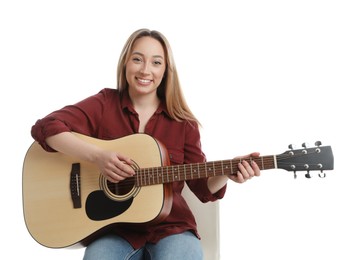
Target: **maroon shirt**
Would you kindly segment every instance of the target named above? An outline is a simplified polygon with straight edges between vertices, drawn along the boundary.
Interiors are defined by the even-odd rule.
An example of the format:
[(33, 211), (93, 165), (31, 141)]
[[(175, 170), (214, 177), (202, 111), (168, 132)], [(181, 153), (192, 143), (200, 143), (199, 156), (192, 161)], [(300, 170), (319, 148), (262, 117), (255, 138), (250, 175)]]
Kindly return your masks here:
[[(139, 123), (139, 118), (126, 91), (122, 96), (116, 89), (103, 89), (99, 93), (81, 101), (74, 105), (70, 105), (52, 113), (37, 122), (32, 128), (31, 135), (46, 151), (55, 151), (45, 143), (47, 137), (63, 132), (72, 131), (100, 139), (107, 140), (115, 139), (136, 133), (138, 133)], [(207, 159), (201, 149), (200, 136), (198, 124), (186, 121), (179, 122), (172, 119), (168, 114), (165, 103), (161, 102), (160, 106), (146, 125), (145, 132), (160, 141), (168, 150), (171, 165), (177, 164), (203, 162)], [(173, 202), (171, 211), (164, 221), (158, 224), (149, 226), (144, 229), (132, 229), (130, 225), (116, 227), (114, 231), (130, 242), (134, 248), (140, 248), (147, 242), (154, 243), (169, 235), (183, 232), (189, 230), (195, 233), (199, 237), (195, 220), (192, 213), (181, 194), (184, 185), (183, 181), (173, 182)], [(226, 186), (215, 194), (211, 194), (207, 186), (207, 178), (185, 181), (189, 187), (202, 202), (214, 201), (223, 198), (226, 190)]]

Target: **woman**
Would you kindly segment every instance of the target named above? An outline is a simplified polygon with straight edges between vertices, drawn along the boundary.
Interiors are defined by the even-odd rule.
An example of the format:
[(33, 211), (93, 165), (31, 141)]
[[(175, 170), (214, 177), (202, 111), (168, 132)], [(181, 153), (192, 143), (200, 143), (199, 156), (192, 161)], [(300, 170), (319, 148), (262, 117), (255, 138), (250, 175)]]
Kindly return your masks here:
[[(134, 32), (129, 38), (124, 46), (119, 61), (117, 75), (117, 89), (102, 89), (99, 93), (81, 101), (74, 105), (67, 106), (50, 114), (37, 122), (32, 128), (32, 137), (48, 151), (56, 151), (94, 163), (98, 166), (99, 170), (110, 182), (118, 183), (135, 174), (130, 159), (125, 154), (106, 150), (84, 141), (73, 134), (75, 132), (105, 140), (115, 139), (136, 133), (145, 133), (155, 138), (165, 145), (168, 151), (171, 165), (203, 162), (207, 159), (201, 149), (199, 127), (199, 123), (186, 104), (181, 89), (170, 45), (164, 36), (159, 32), (142, 29)], [(171, 210), (167, 217), (159, 223), (146, 226), (123, 225), (114, 227), (111, 232), (97, 239), (88, 245), (85, 252), (84, 259), (183, 259), (202, 259), (202, 253), (195, 219), (181, 194), (184, 185), (183, 181), (173, 182), (173, 201)], [(250, 164), (244, 161), (238, 165), (237, 175), (212, 177), (186, 181), (188, 186), (202, 202), (214, 201), (223, 197), (226, 189), (226, 184), (229, 178), (236, 182), (240, 183), (260, 174), (259, 167), (254, 163)], [(248, 156), (258, 156), (258, 153), (253, 153)]]

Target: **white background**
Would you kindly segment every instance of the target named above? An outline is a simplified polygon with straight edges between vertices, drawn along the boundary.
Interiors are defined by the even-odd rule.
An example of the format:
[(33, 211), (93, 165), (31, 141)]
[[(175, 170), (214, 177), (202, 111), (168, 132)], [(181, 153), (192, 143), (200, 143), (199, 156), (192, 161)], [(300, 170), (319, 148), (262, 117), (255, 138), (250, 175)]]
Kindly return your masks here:
[(262, 171), (262, 176), (241, 185), (230, 182), (226, 196), (221, 202), (221, 259), (292, 259), (357, 259), (356, 245), (357, 235), (355, 148), (356, 144), (356, 109), (355, 98), (357, 63), (357, 10), (352, 1), (336, 0), (264, 1), (260, 0), (240, 1), (136, 1), (24, 1), (14, 0), (0, 2), (0, 42), (1, 128), (2, 146), (1, 153), (2, 171), (0, 228), (2, 240), (1, 259), (19, 259), (24, 256), (34, 259), (82, 259), (83, 250), (47, 249), (36, 243), (27, 232), (22, 213), (22, 165), (25, 154), (32, 141), (29, 130), (35, 121), (52, 111), (96, 93), (104, 87), (115, 87), (117, 61), (124, 42), (134, 30), (144, 27), (158, 30), (165, 34), (171, 43), (187, 101), (202, 124), (202, 144), (208, 160), (226, 159), (256, 151), (264, 155), (278, 154), (287, 150), (290, 143), (300, 146), (303, 141), (313, 145), (316, 140), (321, 140), (323, 144), (332, 146), (335, 158), (335, 168), (322, 180), (314, 173), (312, 179), (306, 179), (302, 172), (295, 181), (292, 173), (281, 170)]

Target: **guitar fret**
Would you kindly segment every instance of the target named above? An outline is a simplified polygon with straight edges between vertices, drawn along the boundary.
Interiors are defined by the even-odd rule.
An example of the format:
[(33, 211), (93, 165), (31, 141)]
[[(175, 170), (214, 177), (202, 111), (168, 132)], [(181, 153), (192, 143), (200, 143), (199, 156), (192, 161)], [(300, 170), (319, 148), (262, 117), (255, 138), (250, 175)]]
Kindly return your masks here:
[(150, 169), (151, 168), (147, 169), (146, 173), (147, 171), (146, 175), (148, 184), (149, 186), (151, 184), (150, 179)]
[(155, 168), (154, 168), (150, 171), (150, 175), (151, 185), (154, 185), (155, 183)]
[(141, 186), (141, 183), (139, 181), (139, 177), (140, 173), (137, 171), (136, 170), (136, 175), (134, 177), (135, 181), (136, 179), (136, 183), (137, 185), (135, 186)]
[(212, 163), (212, 162), (206, 164), (210, 165), (209, 166), (208, 170), (209, 176), (213, 176), (212, 173), (212, 165), (211, 167)]
[[(144, 168), (136, 170), (138, 176), (135, 177), (136, 185), (141, 186), (147, 186), (151, 185), (169, 183), (177, 181), (199, 179), (204, 177), (208, 178), (208, 177), (228, 175), (235, 174), (238, 169), (236, 164), (248, 159), (239, 158), (238, 159), (214, 161), (199, 163), (194, 163), (178, 165)], [(261, 170), (276, 168), (276, 156), (266, 156), (265, 157), (253, 158), (249, 158), (250, 163), (256, 162)]]
[(227, 161), (226, 163), (226, 167), (227, 173), (226, 171), (225, 175), (229, 175), (231, 171), (230, 168), (230, 161)]
[(140, 169), (139, 173), (140, 171), (140, 185), (143, 186), (144, 185), (143, 178), (143, 169)]
[(167, 166), (166, 171), (167, 175), (166, 173), (167, 182), (170, 182), (169, 176), (170, 176), (169, 172), (170, 168), (168, 167)]
[(174, 167), (174, 173), (173, 175), (175, 182), (177, 179), (180, 180), (179, 173), (178, 175), (179, 171), (178, 168)]
[(143, 175), (142, 173), (143, 181), (143, 185), (146, 185), (146, 172), (145, 174), (146, 169), (143, 169)]
[(142, 186), (145, 185), (145, 169), (141, 170), (140, 169), (141, 177), (141, 184)]
[(168, 175), (167, 176), (168, 182), (171, 182), (170, 176), (171, 178), (172, 174), (172, 169), (170, 166), (168, 169)]
[(165, 178), (166, 174), (165, 173), (165, 169), (168, 167), (165, 166), (163, 167), (162, 168), (162, 183), (165, 183)]
[(229, 169), (229, 168), (226, 161), (223, 161), (223, 171), (222, 175), (226, 175), (228, 173)]
[(140, 174), (140, 170), (139, 168), (136, 172), (136, 175), (135, 175), (137, 186), (142, 186), (141, 181), (140, 183), (141, 172)]
[(149, 174), (150, 169), (146, 169), (145, 172), (144, 176), (145, 178), (144, 177), (145, 181), (145, 185), (150, 185), (150, 181)]
[(156, 184), (160, 183), (159, 180), (159, 169), (157, 166), (156, 171)]
[(140, 177), (141, 181), (141, 185), (144, 186), (145, 184), (145, 169), (141, 169), (140, 171), (141, 179)]
[(140, 186), (144, 186), (144, 185), (143, 176), (144, 178), (143, 174), (143, 171), (144, 170), (140, 169)]
[(163, 173), (162, 167), (158, 167), (157, 174), (158, 174), (157, 179), (157, 184), (159, 184), (163, 183), (162, 180), (162, 174), (163, 176), (162, 171)]
[(174, 170), (172, 166), (171, 168), (170, 171), (171, 169), (169, 177), (171, 178), (171, 181), (174, 181), (174, 176), (173, 178), (174, 174)]
[(154, 169), (151, 169), (149, 172), (149, 185), (153, 185), (154, 183), (154, 177), (153, 179), (154, 173), (153, 175)]

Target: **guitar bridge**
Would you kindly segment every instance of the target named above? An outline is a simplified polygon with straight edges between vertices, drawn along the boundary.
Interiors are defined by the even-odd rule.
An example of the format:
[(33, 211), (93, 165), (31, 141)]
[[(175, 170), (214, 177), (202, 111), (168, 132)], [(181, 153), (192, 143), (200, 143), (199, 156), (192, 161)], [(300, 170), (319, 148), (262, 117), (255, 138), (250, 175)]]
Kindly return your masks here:
[(81, 196), (80, 173), (80, 163), (73, 163), (70, 175), (70, 188), (71, 196), (74, 208), (80, 208), (82, 207), (81, 202)]

